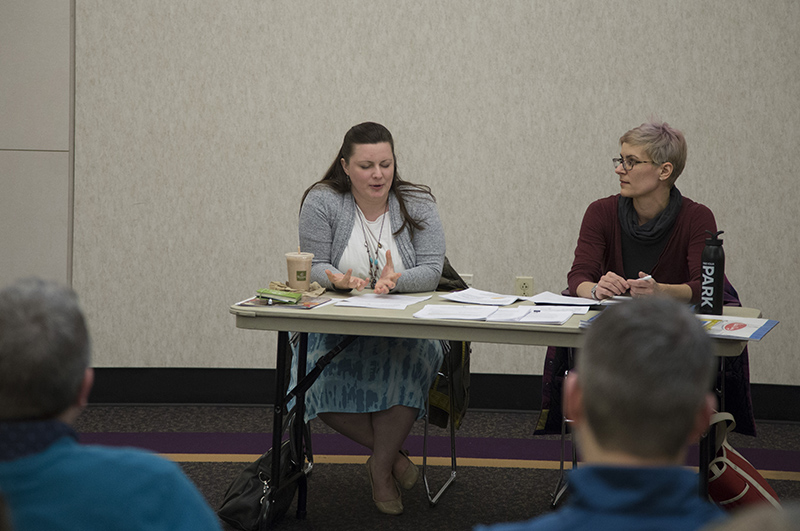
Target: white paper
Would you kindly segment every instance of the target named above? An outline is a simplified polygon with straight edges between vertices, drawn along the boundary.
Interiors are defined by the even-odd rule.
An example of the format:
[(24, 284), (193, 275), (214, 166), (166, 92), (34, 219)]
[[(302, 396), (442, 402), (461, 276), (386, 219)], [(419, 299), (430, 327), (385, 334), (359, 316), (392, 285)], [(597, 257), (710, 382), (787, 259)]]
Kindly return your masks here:
[(558, 295), (548, 291), (546, 291), (524, 299), (538, 304), (553, 305), (574, 305), (572, 306), (596, 305), (600, 302), (592, 299), (577, 297), (573, 297)]
[(724, 315), (719, 315), (697, 314), (707, 332), (713, 337), (729, 339), (744, 339), (756, 341), (760, 340), (763, 336), (778, 324), (778, 321), (761, 318), (748, 318)]
[(387, 309), (404, 310), (410, 305), (418, 303), (431, 298), (431, 295), (419, 297), (395, 294), (383, 294), (365, 293), (360, 295), (350, 297), (336, 302), (336, 306), (343, 306), (382, 309)]
[(570, 311), (549, 310), (533, 309), (519, 321), (525, 323), (552, 324), (559, 325), (565, 323), (574, 313)]
[(500, 308), (491, 315), (487, 320), (497, 322), (503, 321), (508, 322), (523, 322), (545, 324), (562, 324), (568, 320), (571, 316), (577, 314), (582, 315), (588, 313), (589, 309), (588, 306), (566, 307), (568, 306), (546, 307), (540, 307), (524, 305), (516, 308)]
[(628, 294), (626, 295), (616, 295), (612, 297), (604, 299), (598, 302), (601, 305), (612, 305), (632, 300), (632, 297)]
[(572, 314), (585, 315), (590, 311), (590, 307), (583, 305), (579, 306), (557, 305), (538, 305), (534, 307), (540, 310), (565, 311), (571, 312)]
[(499, 306), (503, 306), (512, 304), (521, 298), (514, 295), (505, 295), (492, 292), (484, 291), (473, 288), (468, 289), (443, 295), (440, 295), (440, 297), (451, 301), (472, 304)]
[(499, 308), (495, 306), (468, 306), (433, 304), (428, 304), (421, 310), (413, 314), (414, 317), (424, 319), (450, 319), (473, 320), (485, 320)]
[(514, 308), (499, 308), (486, 319), (487, 321), (498, 322), (518, 322), (534, 308), (533, 306), (521, 306)]

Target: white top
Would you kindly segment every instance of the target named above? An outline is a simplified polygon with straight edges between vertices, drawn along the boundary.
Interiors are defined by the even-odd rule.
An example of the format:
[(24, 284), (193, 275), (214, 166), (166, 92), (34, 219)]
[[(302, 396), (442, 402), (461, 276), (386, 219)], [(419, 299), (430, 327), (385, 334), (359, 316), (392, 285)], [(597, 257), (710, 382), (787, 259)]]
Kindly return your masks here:
[[(378, 251), (379, 272), (386, 264), (386, 251), (391, 250), (395, 272), (403, 272), (405, 267), (392, 234), (393, 230), (388, 212), (379, 217), (374, 221), (367, 221), (360, 209), (356, 206), (357, 210), (352, 231), (337, 268), (344, 273), (350, 268), (354, 269), (352, 275), (365, 279), (369, 279), (369, 260), (365, 243), (365, 234), (370, 250), (370, 255), (374, 256), (379, 236), (381, 247)], [(383, 231), (380, 230), (383, 221)], [(362, 220), (364, 224), (362, 230)]]

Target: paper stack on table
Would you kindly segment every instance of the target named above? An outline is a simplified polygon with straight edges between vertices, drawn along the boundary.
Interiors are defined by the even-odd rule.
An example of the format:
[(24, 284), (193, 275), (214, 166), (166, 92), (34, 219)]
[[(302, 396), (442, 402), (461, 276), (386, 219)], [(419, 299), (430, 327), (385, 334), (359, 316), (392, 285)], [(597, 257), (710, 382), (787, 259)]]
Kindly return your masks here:
[(486, 291), (478, 290), (474, 288), (469, 288), (465, 290), (449, 293), (444, 295), (440, 295), (440, 297), (451, 301), (472, 304), (499, 306), (503, 306), (512, 304), (521, 298), (514, 295), (505, 295)]
[(591, 306), (600, 304), (600, 302), (592, 299), (559, 295), (548, 291), (545, 291), (530, 297), (524, 299), (530, 301), (538, 305), (560, 305), (583, 306)]
[[(492, 322), (519, 322), (545, 324), (562, 324), (575, 314), (586, 314), (589, 310), (589, 306), (598, 303), (594, 300), (560, 296), (547, 292), (529, 298), (501, 294), (469, 288), (461, 291), (440, 295), (440, 298), (451, 301), (487, 307), (485, 309), (450, 305), (427, 305), (421, 310), (414, 314), (414, 317), (429, 319), (451, 319), (484, 320)], [(514, 303), (520, 300), (541, 300), (540, 304), (559, 304), (547, 307), (526, 305), (511, 308), (500, 308)]]
[(454, 305), (428, 304), (421, 310), (413, 314), (414, 317), (425, 319), (449, 319), (472, 320), (485, 320), (491, 315), (498, 310), (498, 306), (466, 306)]
[(503, 308), (496, 306), (479, 305), (475, 306), (447, 305), (428, 304), (421, 310), (412, 315), (417, 318), (433, 319), (484, 320), (490, 322), (516, 322), (546, 324), (564, 324), (575, 312), (570, 310), (552, 309), (539, 309), (530, 305), (513, 308)]
[(410, 296), (395, 294), (384, 294), (380, 295), (372, 293), (365, 293), (360, 295), (350, 297), (336, 302), (336, 306), (371, 308), (378, 309), (388, 309), (403, 310), (410, 305), (432, 298), (429, 296)]
[(568, 320), (575, 312), (571, 310), (563, 310), (559, 308), (547, 309), (540, 309), (533, 306), (522, 306), (515, 308), (500, 308), (488, 317), (486, 321), (492, 321), (519, 322), (545, 324), (562, 324)]

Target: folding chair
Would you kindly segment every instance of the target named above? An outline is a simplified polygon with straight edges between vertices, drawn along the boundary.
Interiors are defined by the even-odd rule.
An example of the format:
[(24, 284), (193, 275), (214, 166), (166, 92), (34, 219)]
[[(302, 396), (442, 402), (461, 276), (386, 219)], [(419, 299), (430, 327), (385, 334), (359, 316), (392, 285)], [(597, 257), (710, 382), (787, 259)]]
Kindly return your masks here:
[[(460, 425), (468, 403), (470, 343), (458, 341), (448, 342), (442, 341), (445, 352), (443, 362), (428, 396), (426, 407), (423, 446), (423, 458), (422, 475), (430, 507), (435, 507), (441, 496), (456, 479), (457, 469), (455, 438), (455, 431)], [(434, 493), (430, 486), (428, 464), (428, 433), (432, 415), (437, 416), (436, 423), (445, 428), (449, 418), (451, 464), (450, 469), (450, 475), (446, 482)], [(446, 396), (441, 392), (440, 382), (443, 378), (446, 382)]]
[[(565, 461), (567, 426), (573, 421), (567, 418), (566, 414), (562, 413), (560, 445), (560, 472), (558, 481), (552, 496), (551, 508), (556, 508), (561, 501), (566, 492), (568, 487), (567, 474), (564, 467)], [(572, 470), (577, 469), (577, 451), (574, 438), (570, 433), (570, 440), (572, 464)], [(572, 350), (570, 348), (568, 359), (568, 367), (573, 367)], [(569, 368), (564, 375), (565, 381), (569, 372)]]

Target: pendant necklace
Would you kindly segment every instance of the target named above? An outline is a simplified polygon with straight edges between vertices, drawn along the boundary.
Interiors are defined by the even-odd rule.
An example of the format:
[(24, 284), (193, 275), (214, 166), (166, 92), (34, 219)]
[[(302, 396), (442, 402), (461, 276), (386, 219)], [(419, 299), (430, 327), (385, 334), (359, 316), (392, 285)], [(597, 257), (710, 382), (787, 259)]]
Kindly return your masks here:
[[(361, 226), (369, 262), (370, 289), (374, 289), (377, 281), (380, 275), (380, 269), (378, 263), (378, 250), (383, 248), (381, 241), (382, 233), (388, 208), (388, 201), (385, 207), (380, 227), (379, 235), (376, 240), (371, 230), (365, 225), (363, 212), (356, 206)], [(367, 232), (376, 242), (374, 257), (370, 247)]]

